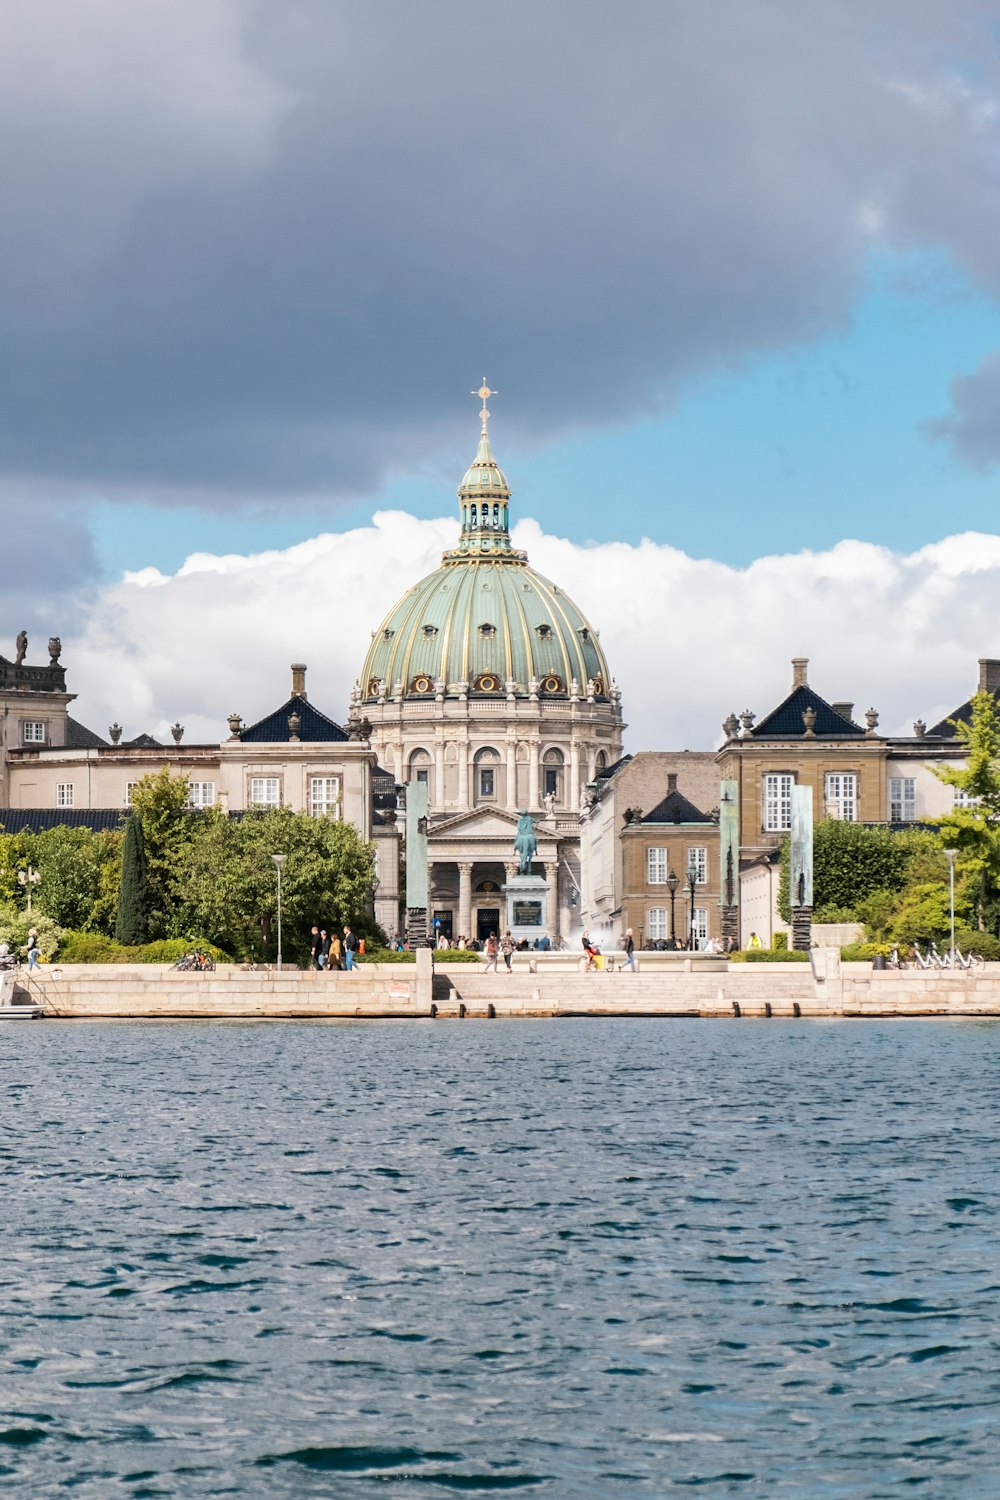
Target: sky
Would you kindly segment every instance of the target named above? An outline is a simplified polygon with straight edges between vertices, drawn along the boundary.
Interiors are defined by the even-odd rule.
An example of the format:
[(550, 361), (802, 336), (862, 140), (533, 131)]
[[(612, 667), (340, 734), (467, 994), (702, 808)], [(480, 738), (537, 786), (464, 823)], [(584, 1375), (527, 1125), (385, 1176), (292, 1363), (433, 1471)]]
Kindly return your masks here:
[(371, 632), (400, 592), (433, 567), (456, 533), (456, 489), (479, 434), (473, 388), (490, 383), (493, 448), (511, 483), (519, 545), (574, 596), (598, 630), (624, 698), (628, 749), (712, 746), (730, 709), (766, 712), (788, 691), (791, 656), (809, 655), (811, 683), (826, 697), (874, 707), (892, 732), (952, 710), (975, 686), (977, 657), (1000, 655), (995, 603), (1000, 562), (1000, 4), (973, 0), (668, 0), (510, 0), (492, 9), (458, 0), (283, 0), (0, 0), (0, 332), (0, 507), (7, 560), (0, 652), (26, 627), (33, 647), (58, 632), (79, 718), (102, 732), (114, 718), (135, 734), (185, 722), (188, 739), (221, 739), (229, 711), (258, 718), (287, 695), (289, 661), (308, 661), (313, 700), (341, 719)]

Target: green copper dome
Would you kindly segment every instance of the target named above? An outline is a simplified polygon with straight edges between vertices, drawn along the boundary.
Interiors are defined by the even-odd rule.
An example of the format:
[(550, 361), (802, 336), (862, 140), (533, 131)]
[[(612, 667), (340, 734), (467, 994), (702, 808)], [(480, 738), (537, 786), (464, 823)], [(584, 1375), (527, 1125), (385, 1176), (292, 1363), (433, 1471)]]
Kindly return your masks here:
[(458, 695), (568, 697), (573, 692), (607, 702), (612, 687), (607, 665), (596, 634), (575, 604), (555, 585), (527, 565), (527, 554), (512, 547), (509, 534), (509, 487), (489, 448), (485, 407), (478, 451), (458, 490), (462, 525), (457, 546), (444, 553), (440, 567), (409, 590), (396, 604), (373, 635), (360, 680), (361, 702), (402, 695), (408, 699)]

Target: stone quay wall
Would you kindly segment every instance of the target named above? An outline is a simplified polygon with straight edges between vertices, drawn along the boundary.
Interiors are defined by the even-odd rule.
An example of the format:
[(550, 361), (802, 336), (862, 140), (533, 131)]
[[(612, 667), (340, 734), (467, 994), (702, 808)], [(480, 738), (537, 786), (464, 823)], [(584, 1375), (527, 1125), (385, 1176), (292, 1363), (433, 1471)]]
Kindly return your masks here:
[(549, 966), (516, 964), (513, 974), (486, 972), (480, 964), (433, 965), (431, 953), (420, 952), (414, 965), (362, 965), (356, 972), (248, 971), (229, 965), (208, 973), (184, 973), (160, 966), (54, 966), (18, 975), (14, 999), (39, 1003), (47, 1016), (77, 1019), (288, 1019), (547, 1017), (590, 1015), (730, 1017), (1000, 1017), (1000, 963), (969, 972), (873, 971), (869, 964), (842, 964), (834, 950), (817, 950), (811, 963), (729, 964), (721, 958), (700, 962), (697, 955), (670, 955), (668, 963), (641, 961), (638, 974), (620, 970), (582, 973), (575, 960)]

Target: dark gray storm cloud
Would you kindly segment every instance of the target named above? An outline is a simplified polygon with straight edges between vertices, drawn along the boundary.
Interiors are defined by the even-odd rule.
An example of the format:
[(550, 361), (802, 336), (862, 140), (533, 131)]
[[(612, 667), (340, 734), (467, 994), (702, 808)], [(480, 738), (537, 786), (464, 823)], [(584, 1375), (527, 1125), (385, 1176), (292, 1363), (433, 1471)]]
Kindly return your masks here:
[(948, 7), (892, 0), (712, 0), (507, 0), (491, 8), (461, 0), (383, 0), (370, 6), (329, 0), (92, 0), (0, 0), (5, 40), (0, 62), (1, 195), (0, 242), (0, 471), (13, 485), (60, 485), (68, 495), (234, 502), (375, 487), (392, 470), (420, 468), (468, 426), (466, 390), (484, 373), (503, 391), (505, 429), (538, 442), (581, 423), (622, 421), (663, 407), (689, 376), (824, 333), (847, 317), (871, 246), (942, 246), (991, 288), (1000, 280), (996, 208), (998, 63), (991, 5), (955, 0)]

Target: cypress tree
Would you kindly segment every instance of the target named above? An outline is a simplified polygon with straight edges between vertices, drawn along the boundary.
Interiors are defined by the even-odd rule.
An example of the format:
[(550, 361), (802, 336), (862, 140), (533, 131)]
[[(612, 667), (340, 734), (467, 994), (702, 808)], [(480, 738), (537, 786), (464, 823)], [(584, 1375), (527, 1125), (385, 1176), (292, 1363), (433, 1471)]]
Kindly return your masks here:
[(141, 819), (134, 812), (127, 820), (122, 857), (121, 883), (115, 929), (115, 938), (119, 943), (129, 946), (145, 943), (148, 935), (147, 904), (147, 871)]

